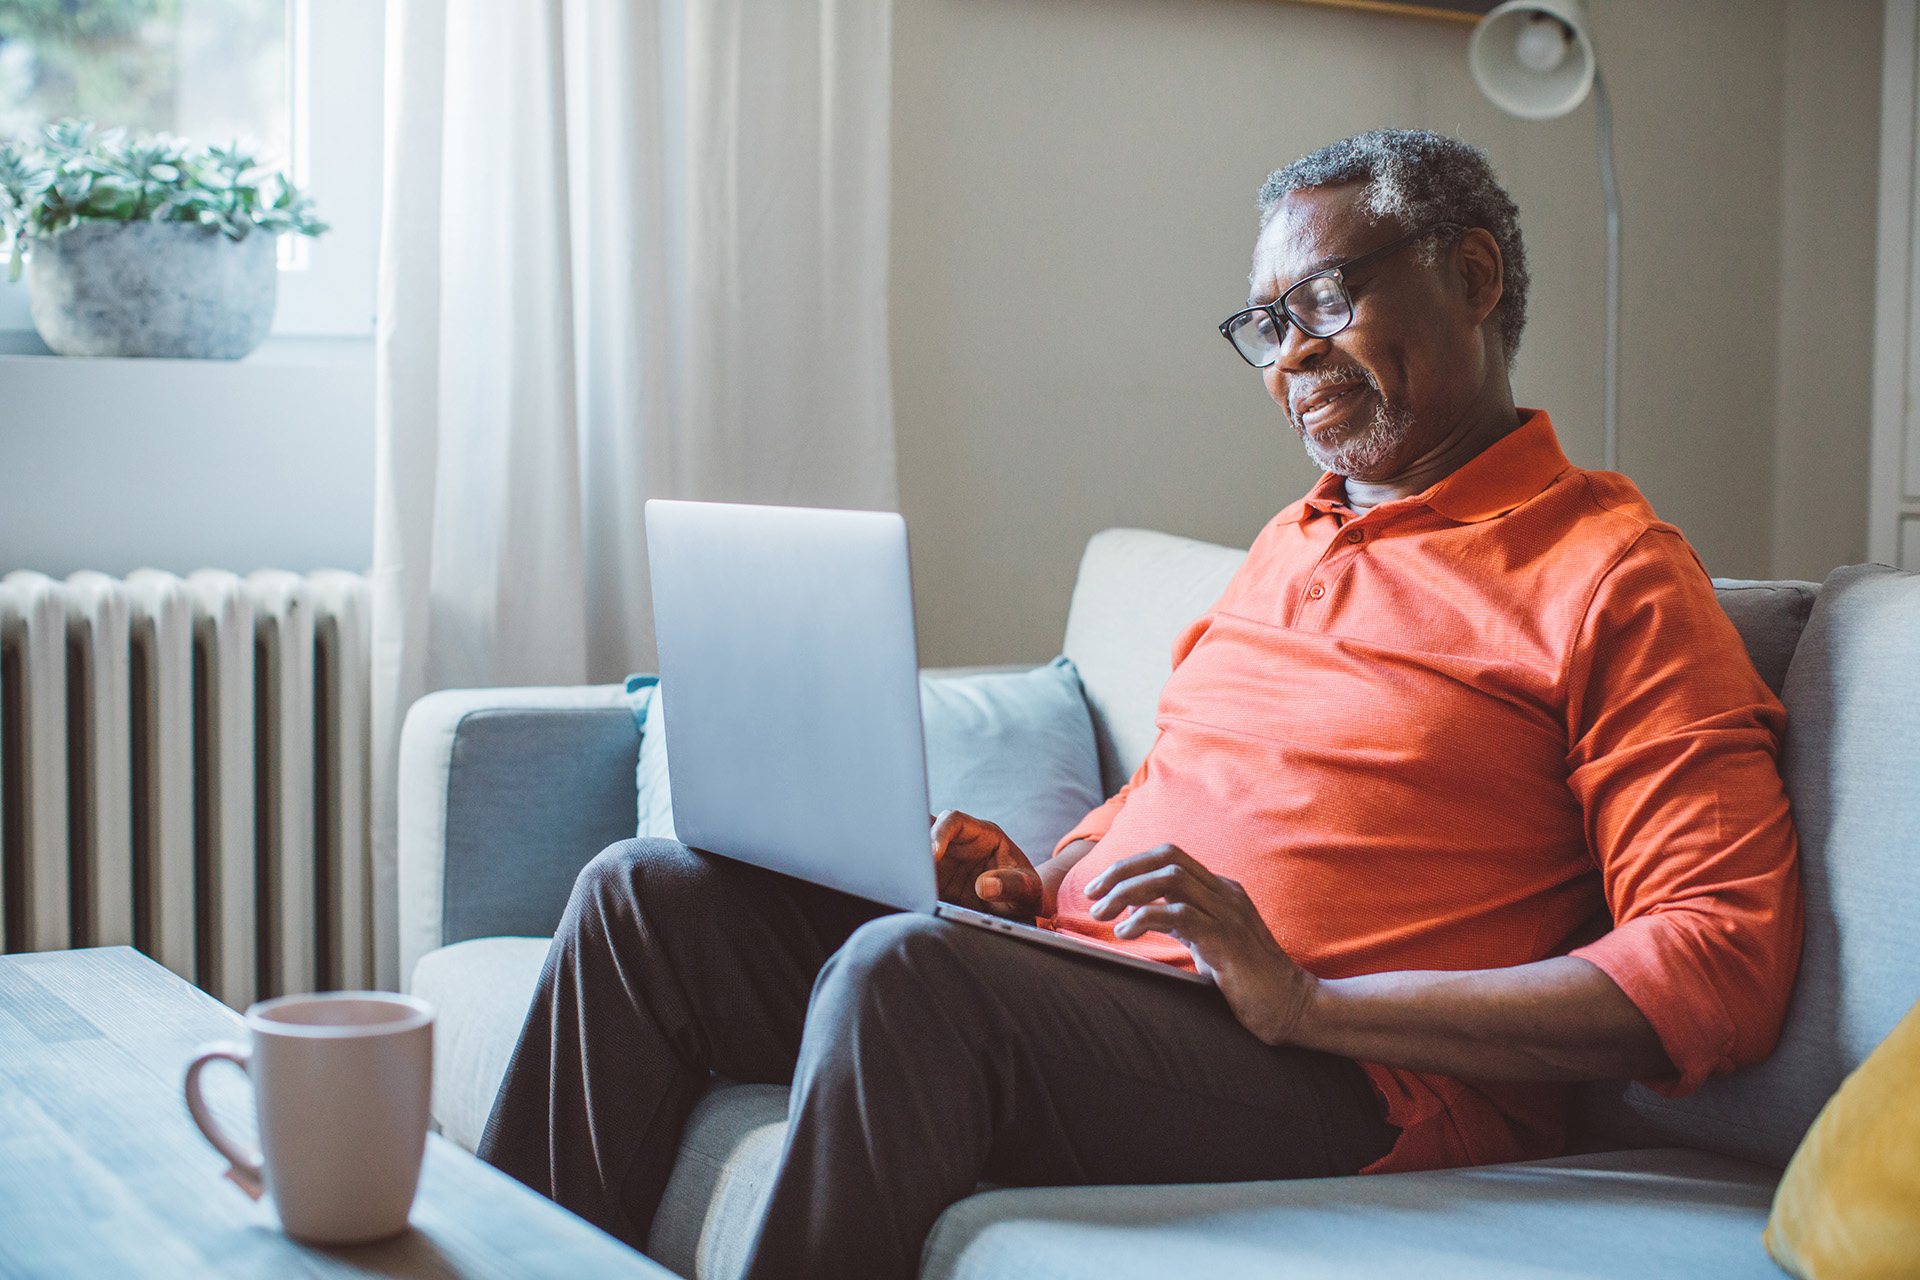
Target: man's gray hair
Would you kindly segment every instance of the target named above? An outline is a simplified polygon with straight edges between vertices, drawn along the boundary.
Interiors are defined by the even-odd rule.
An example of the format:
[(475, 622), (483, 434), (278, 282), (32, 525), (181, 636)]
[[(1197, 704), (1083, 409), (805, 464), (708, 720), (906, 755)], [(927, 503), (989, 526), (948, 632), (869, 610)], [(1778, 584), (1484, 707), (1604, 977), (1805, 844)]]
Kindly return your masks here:
[[(1286, 194), (1302, 189), (1365, 182), (1360, 201), (1375, 221), (1387, 220), (1408, 231), (1438, 222), (1488, 230), (1500, 249), (1504, 268), (1504, 294), (1498, 306), (1505, 355), (1510, 363), (1517, 350), (1525, 321), (1529, 276), (1515, 202), (1500, 185), (1485, 154), (1469, 143), (1422, 130), (1382, 129), (1334, 142), (1270, 174), (1257, 197), (1263, 232)], [(1437, 236), (1425, 249), (1431, 262)]]

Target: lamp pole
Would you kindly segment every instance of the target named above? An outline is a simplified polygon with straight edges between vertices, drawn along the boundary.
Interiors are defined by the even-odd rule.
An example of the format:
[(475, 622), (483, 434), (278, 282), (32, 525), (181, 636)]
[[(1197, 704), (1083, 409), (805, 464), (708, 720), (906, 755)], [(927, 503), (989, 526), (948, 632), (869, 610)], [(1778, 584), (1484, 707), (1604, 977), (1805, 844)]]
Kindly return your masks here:
[(1477, 25), (1468, 48), (1469, 69), (1477, 85), (1496, 106), (1525, 119), (1552, 119), (1569, 113), (1591, 92), (1595, 98), (1599, 167), (1605, 211), (1606, 253), (1605, 335), (1603, 351), (1603, 468), (1618, 470), (1619, 367), (1621, 266), (1621, 209), (1615, 170), (1611, 103), (1590, 37), (1583, 0), (1506, 0), (1489, 11)]

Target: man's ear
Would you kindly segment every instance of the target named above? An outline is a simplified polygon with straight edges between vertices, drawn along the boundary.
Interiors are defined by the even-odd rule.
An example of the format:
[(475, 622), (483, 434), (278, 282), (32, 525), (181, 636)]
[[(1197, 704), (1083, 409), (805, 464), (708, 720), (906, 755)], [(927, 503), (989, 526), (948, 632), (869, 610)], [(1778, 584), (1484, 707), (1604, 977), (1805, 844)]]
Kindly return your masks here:
[(1504, 265), (1499, 246), (1490, 233), (1483, 228), (1469, 229), (1455, 247), (1454, 259), (1463, 291), (1463, 299), (1477, 327), (1491, 315), (1504, 293)]

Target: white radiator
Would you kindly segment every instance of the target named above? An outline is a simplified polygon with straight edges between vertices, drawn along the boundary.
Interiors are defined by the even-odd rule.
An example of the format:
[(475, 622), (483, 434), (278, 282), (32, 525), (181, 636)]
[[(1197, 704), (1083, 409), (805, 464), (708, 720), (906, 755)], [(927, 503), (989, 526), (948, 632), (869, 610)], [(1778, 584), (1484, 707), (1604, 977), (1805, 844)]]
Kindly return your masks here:
[(369, 610), (366, 578), (345, 572), (174, 575), (143, 569), (121, 580), (85, 571), (60, 581), (26, 571), (0, 578), (0, 933), (6, 952), (131, 943), (235, 1008), (274, 994), (374, 985), (369, 796)]

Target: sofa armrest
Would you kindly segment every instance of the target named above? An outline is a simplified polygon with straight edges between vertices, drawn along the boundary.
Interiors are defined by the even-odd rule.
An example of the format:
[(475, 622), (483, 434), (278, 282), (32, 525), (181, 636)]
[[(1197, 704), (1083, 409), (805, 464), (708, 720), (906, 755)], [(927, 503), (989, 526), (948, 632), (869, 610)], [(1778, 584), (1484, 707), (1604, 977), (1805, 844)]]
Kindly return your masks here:
[(443, 945), (484, 936), (550, 936), (557, 925), (579, 869), (604, 847), (634, 834), (636, 822), (635, 774), (639, 737), (622, 685), (592, 687), (455, 690), (432, 693), (413, 704), (404, 724), (400, 754), (398, 860), (401, 982), (408, 987), (420, 956)]

